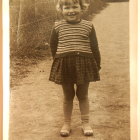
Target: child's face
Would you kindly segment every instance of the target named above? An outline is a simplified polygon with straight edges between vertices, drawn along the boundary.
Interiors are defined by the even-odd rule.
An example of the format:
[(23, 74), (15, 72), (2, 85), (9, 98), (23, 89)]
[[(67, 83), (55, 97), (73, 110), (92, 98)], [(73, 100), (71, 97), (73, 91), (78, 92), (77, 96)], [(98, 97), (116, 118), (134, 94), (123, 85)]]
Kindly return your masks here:
[(81, 7), (79, 3), (71, 3), (67, 5), (63, 5), (62, 8), (62, 13), (64, 17), (64, 19), (68, 21), (69, 22), (75, 22), (80, 21), (81, 17)]

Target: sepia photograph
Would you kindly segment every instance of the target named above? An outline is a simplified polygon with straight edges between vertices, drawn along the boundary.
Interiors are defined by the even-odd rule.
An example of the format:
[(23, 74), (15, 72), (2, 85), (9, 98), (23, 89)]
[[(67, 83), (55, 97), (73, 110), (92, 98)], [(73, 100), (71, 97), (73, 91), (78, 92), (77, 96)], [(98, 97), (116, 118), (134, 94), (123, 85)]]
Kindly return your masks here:
[(129, 20), (130, 16), (129, 7), (130, 0), (37, 0), (9, 0), (9, 40), (10, 44), (9, 51), (9, 58), (10, 62), (9, 73), (10, 77), (9, 118), (9, 132), (8, 140), (61, 140), (65, 139), (70, 140), (131, 140), (130, 115), (130, 51)]

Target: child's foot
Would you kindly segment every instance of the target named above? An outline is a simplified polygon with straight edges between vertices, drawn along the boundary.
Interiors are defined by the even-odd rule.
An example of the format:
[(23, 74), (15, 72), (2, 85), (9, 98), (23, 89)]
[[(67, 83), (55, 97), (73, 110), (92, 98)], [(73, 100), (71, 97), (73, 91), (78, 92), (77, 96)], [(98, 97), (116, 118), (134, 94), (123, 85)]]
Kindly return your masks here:
[(90, 125), (88, 124), (90, 123), (83, 123), (82, 125), (82, 129), (85, 136), (92, 136), (93, 135), (93, 131)]
[(70, 129), (70, 124), (68, 123), (64, 123), (64, 124), (60, 132), (60, 135), (64, 137), (66, 137), (70, 135), (71, 127)]

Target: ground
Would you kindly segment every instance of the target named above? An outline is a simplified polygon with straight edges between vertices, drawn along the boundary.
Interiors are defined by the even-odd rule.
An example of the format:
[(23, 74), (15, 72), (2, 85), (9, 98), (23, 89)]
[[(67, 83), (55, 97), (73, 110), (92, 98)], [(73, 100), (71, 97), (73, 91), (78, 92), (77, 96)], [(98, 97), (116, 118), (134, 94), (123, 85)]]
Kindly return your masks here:
[(94, 137), (88, 137), (83, 136), (81, 129), (80, 115), (78, 103), (77, 98), (75, 98), (74, 103), (74, 107), (72, 119), (72, 131), (71, 135), (67, 138), (62, 138), (59, 134), (60, 129), (63, 123), (62, 100), (63, 102), (62, 91), (61, 86), (55, 84), (49, 81), (48, 80), (50, 70), (52, 62), (51, 58), (47, 58), (39, 63), (35, 65), (29, 67), (30, 71), (27, 77), (23, 79), (17, 84), (11, 88), (10, 105), (10, 136), (9, 140), (57, 140), (61, 139), (74, 140), (129, 140), (130, 138), (130, 104), (129, 73), (129, 48), (128, 25), (128, 2), (123, 2), (119, 3), (110, 3), (108, 7), (94, 17), (93, 22), (96, 30), (100, 48), (102, 59), (101, 63), (102, 68), (100, 72), (101, 77), (101, 81), (97, 82), (90, 83), (89, 91), (90, 111), (90, 122), (94, 132)]

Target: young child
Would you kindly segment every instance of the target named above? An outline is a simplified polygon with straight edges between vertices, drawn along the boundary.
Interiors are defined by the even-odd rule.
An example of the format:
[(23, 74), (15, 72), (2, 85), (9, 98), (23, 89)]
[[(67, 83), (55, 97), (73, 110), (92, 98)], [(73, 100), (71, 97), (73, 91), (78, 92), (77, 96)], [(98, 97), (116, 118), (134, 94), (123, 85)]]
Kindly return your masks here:
[[(50, 41), (50, 45), (53, 58), (54, 59), (51, 70), (49, 80), (62, 85), (64, 96), (63, 108), (64, 114), (64, 124), (60, 132), (61, 136), (69, 136), (71, 128), (70, 124), (71, 122), (71, 118), (73, 106), (73, 101), (75, 94), (79, 101), (80, 112), (81, 112), (82, 129), (85, 136), (89, 136), (93, 135), (93, 131), (89, 123), (89, 109), (88, 92), (89, 82), (94, 81), (100, 81), (99, 71), (101, 67), (100, 66), (100, 54), (97, 40), (95, 31), (92, 22), (85, 20), (81, 19), (81, 16), (84, 9), (85, 8), (84, 1), (80, 0), (58, 0), (58, 7), (61, 12), (63, 16), (63, 20), (56, 22), (52, 31)], [(76, 84), (76, 89), (74, 89), (74, 84)]]

